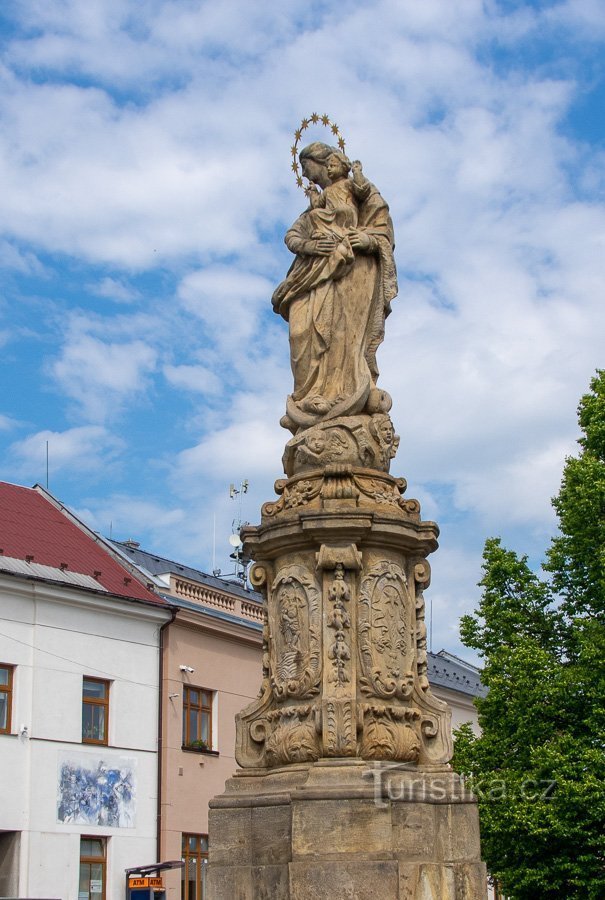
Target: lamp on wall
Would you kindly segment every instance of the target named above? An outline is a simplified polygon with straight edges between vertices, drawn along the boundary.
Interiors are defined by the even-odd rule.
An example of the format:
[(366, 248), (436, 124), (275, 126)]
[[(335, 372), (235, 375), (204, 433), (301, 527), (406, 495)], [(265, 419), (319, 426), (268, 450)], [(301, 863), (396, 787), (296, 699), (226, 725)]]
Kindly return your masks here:
[(180, 665), (179, 668), (181, 672), (190, 674), (194, 673), (195, 669), (193, 667), (186, 665)]

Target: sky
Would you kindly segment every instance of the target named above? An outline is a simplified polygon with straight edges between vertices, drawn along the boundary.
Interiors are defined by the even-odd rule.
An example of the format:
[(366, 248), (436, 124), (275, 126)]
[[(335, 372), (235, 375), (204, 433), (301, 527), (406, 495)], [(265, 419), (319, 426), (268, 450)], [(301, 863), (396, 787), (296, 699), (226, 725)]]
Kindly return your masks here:
[[(392, 418), (402, 442), (391, 472), (408, 480), (408, 496), (421, 500), (423, 518), (439, 522), (441, 547), (431, 558), (432, 648), (470, 655), (459, 643), (458, 620), (478, 602), (483, 541), (496, 535), (538, 566), (556, 524), (550, 501), (559, 486), (564, 458), (577, 450), (576, 406), (597, 367), (604, 367), (605, 205), (605, 4), (600, 0), (355, 0), (294, 2), (290, 0), (5, 0), (0, 7), (0, 479), (27, 485), (46, 484), (46, 442), (49, 488), (93, 529), (118, 539), (136, 538), (144, 549), (202, 568), (232, 572), (228, 539), (234, 519), (259, 522), (261, 502), (273, 499), (287, 433), (278, 425), (292, 384), (286, 323), (272, 312), (270, 297), (292, 261), (282, 236), (307, 203), (290, 169), (293, 133), (305, 116), (327, 113), (390, 206), (395, 228), (399, 290), (378, 357), (382, 386), (393, 396)], [(250, 481), (247, 495), (229, 499), (229, 485)], [(330, 139), (320, 126), (305, 133), (312, 140)]]

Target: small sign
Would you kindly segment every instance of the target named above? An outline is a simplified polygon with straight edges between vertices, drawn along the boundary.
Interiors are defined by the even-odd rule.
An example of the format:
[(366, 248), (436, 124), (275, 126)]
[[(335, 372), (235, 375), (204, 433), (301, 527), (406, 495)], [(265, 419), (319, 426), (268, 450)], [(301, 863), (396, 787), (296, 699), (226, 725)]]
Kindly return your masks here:
[(129, 879), (129, 888), (144, 888), (149, 886), (149, 879), (145, 877), (132, 877), (132, 875)]
[(156, 888), (163, 888), (164, 886), (162, 877), (150, 877), (148, 880), (149, 887)]
[(103, 888), (101, 879), (90, 879), (90, 893), (102, 893)]

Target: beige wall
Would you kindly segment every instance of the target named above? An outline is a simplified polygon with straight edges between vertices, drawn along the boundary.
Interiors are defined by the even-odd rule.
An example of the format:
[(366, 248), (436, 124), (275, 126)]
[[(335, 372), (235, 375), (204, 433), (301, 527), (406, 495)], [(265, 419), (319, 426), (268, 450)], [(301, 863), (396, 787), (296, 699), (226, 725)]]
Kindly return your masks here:
[[(180, 611), (175, 622), (168, 627), (164, 653), (163, 693), (162, 816), (160, 859), (165, 860), (181, 859), (181, 833), (208, 834), (208, 804), (210, 799), (223, 791), (225, 782), (235, 771), (235, 715), (257, 695), (261, 679), (261, 633), (242, 626), (232, 625), (204, 615)], [(182, 698), (184, 684), (216, 691), (213, 719), (213, 746), (218, 754), (182, 750)], [(169, 900), (180, 899), (180, 871), (176, 870), (164, 875)], [(180, 672), (179, 665), (192, 666), (194, 673)]]

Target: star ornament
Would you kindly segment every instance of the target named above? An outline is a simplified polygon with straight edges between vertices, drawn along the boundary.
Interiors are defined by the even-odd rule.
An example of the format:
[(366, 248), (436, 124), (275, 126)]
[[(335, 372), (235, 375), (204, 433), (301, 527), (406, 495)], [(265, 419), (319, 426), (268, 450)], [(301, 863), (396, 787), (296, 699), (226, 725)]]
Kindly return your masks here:
[(308, 128), (310, 124), (320, 124), (329, 129), (333, 135), (337, 137), (337, 144), (340, 150), (344, 153), (345, 147), (345, 140), (341, 135), (337, 124), (331, 121), (327, 114), (319, 115), (314, 112), (308, 117), (303, 118), (298, 129), (294, 133), (295, 140), (290, 150), (293, 159), (291, 167), (296, 177), (296, 182), (298, 187), (303, 187), (303, 180), (300, 174), (298, 162), (297, 158), (299, 146), (303, 132)]

